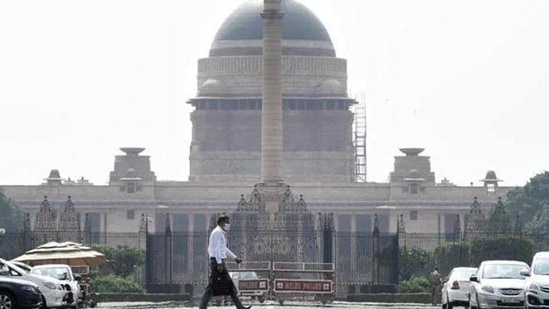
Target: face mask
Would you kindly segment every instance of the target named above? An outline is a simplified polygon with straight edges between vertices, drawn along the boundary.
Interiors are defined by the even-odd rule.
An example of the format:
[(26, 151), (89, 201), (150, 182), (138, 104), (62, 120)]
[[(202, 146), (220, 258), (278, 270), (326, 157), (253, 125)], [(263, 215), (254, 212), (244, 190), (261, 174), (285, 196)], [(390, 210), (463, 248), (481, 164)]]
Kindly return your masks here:
[(230, 224), (227, 223), (223, 225), (223, 229), (226, 231), (230, 230)]

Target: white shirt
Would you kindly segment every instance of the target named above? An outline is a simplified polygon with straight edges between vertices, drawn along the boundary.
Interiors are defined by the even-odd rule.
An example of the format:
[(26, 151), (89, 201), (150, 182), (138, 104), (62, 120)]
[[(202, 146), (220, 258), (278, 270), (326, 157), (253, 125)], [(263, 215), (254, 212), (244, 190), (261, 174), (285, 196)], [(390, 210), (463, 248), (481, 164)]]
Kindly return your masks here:
[(218, 263), (222, 263), (222, 260), (226, 259), (228, 256), (233, 259), (237, 257), (227, 246), (227, 241), (225, 233), (219, 225), (211, 232), (209, 240), (208, 253), (210, 258), (215, 258)]

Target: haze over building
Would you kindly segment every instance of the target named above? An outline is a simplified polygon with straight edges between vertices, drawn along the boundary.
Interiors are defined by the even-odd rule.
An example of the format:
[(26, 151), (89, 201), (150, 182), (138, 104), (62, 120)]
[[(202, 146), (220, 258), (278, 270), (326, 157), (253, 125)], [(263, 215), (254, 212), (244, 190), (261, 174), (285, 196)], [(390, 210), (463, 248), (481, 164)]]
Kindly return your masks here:
[[(252, 0), (241, 5), (223, 22), (211, 46), (209, 57), (198, 60), (197, 95), (187, 102), (196, 108), (191, 115), (193, 126), (190, 159), (191, 172), (188, 181), (165, 181), (154, 173), (154, 159), (142, 154), (146, 149), (139, 147), (121, 147), (124, 154), (116, 155), (108, 185), (94, 185), (83, 178), (76, 181), (62, 178), (65, 171), (54, 171), (42, 185), (2, 186), (4, 193), (27, 212), (32, 225), (45, 200), (52, 209), (61, 209), (69, 197), (80, 217), (81, 227), (97, 233), (133, 232), (139, 227), (141, 215), (151, 219), (150, 231), (162, 231), (166, 225), (166, 214), (170, 212), (173, 231), (203, 231), (207, 228), (209, 215), (218, 212), (230, 212), (236, 208), (242, 194), (249, 200), (254, 184), (261, 182), (262, 52), (262, 0)], [(328, 32), (313, 13), (295, 0), (282, 0), (282, 64), (283, 182), (292, 185), (292, 191), (302, 194), (308, 209), (315, 213), (334, 213), (336, 230), (370, 232), (376, 217), (381, 232), (395, 232), (400, 219), (405, 218), (407, 230), (446, 234), (453, 231), (457, 223), (464, 230), (464, 219), (474, 201), (489, 207), (512, 188), (497, 186), (500, 181), (492, 171), (483, 180), (485, 186), (457, 186), (446, 180), (437, 181), (428, 156), (423, 155), (423, 148), (402, 148), (387, 183), (357, 182), (357, 156), (359, 149), (353, 129), (354, 115), (351, 108), (356, 102), (347, 95), (347, 62), (337, 57)], [(472, 175), (480, 180), (484, 175)]]

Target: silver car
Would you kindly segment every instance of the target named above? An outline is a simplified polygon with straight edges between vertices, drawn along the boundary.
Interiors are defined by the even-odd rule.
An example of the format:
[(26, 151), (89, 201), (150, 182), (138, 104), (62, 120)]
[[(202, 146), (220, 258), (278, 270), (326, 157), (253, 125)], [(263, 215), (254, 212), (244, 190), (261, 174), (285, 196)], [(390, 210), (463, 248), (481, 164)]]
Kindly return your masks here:
[(452, 269), (447, 278), (445, 278), (441, 293), (442, 305), (443, 309), (451, 309), (455, 306), (469, 306), (470, 277), (477, 272), (477, 268), (473, 267), (457, 267)]
[(531, 273), (525, 272), (523, 274), (529, 277), (526, 282), (525, 309), (542, 308), (549, 308), (549, 252), (537, 252), (534, 256), (531, 265)]
[(529, 271), (529, 267), (526, 263), (518, 261), (502, 260), (482, 261), (479, 267), (477, 273), (470, 278), (471, 282), (469, 300), (470, 308), (482, 309), (491, 308), (524, 308), (524, 293), (525, 277), (522, 273)]

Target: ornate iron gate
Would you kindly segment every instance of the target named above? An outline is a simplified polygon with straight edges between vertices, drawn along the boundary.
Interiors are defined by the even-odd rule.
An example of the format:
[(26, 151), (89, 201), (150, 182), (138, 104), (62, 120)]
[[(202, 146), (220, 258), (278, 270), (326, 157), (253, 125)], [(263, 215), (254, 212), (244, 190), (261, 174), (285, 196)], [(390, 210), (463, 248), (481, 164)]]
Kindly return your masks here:
[[(247, 201), (243, 195), (238, 204), (237, 209), (231, 216), (231, 229), (228, 235), (228, 245), (231, 250), (246, 261), (268, 261), (272, 265), (276, 262), (335, 263), (335, 291), (337, 297), (342, 298), (369, 285), (395, 284), (398, 280), (398, 265), (399, 247), (397, 234), (380, 235), (376, 220), (373, 233), (339, 233), (334, 230), (333, 214), (320, 214), (316, 217), (309, 211), (302, 195), (296, 200), (289, 187), (284, 194), (277, 211), (273, 213), (267, 212), (260, 192), (256, 188)], [(168, 214), (165, 232), (147, 236), (147, 256), (146, 281), (149, 292), (160, 291), (165, 292), (179, 290), (181, 286), (188, 285), (200, 290), (206, 285), (208, 280), (207, 233), (172, 233)], [(214, 214), (210, 221), (210, 231), (215, 227), (218, 214)]]

